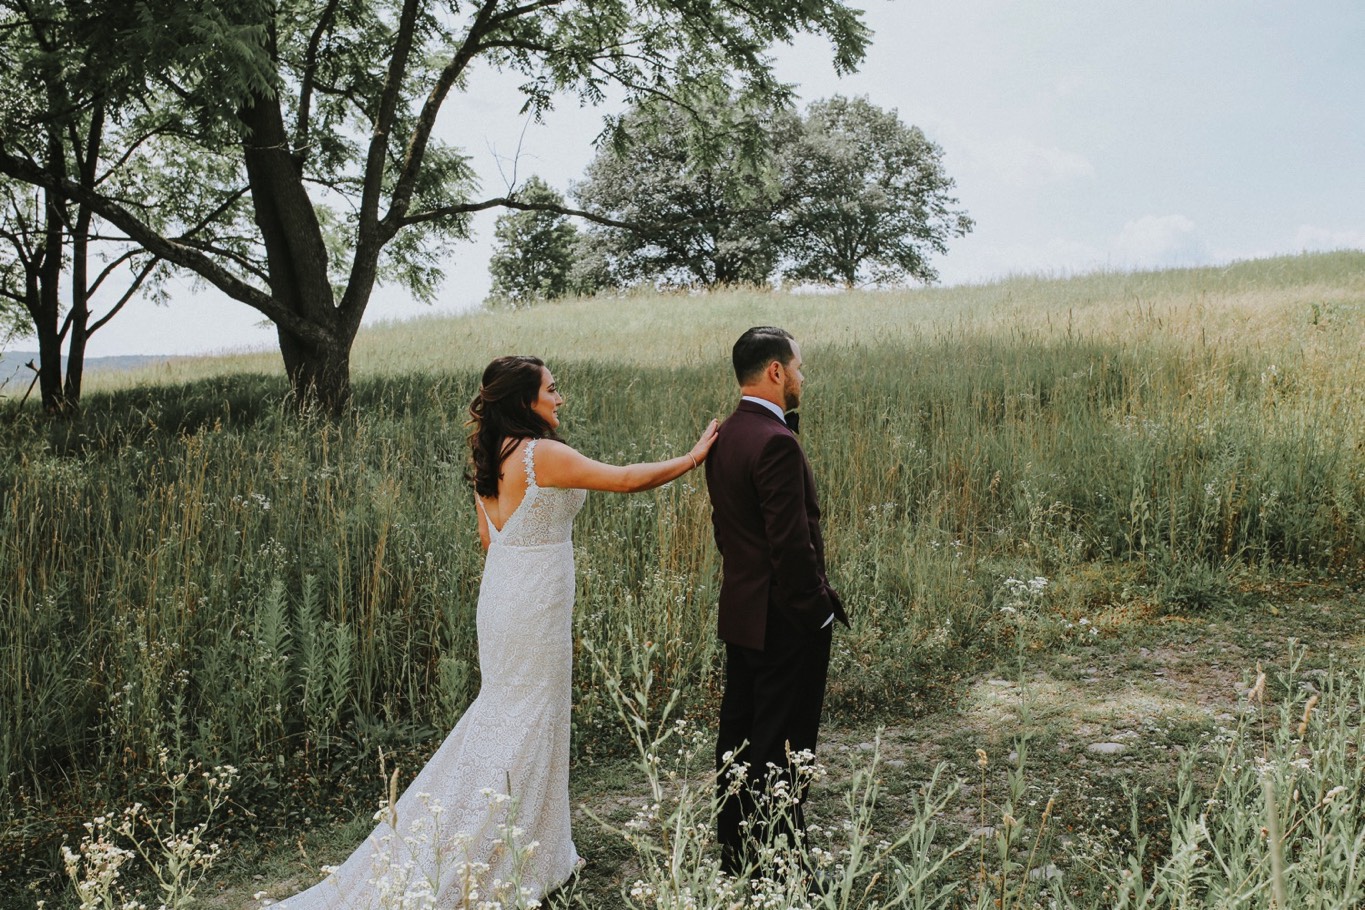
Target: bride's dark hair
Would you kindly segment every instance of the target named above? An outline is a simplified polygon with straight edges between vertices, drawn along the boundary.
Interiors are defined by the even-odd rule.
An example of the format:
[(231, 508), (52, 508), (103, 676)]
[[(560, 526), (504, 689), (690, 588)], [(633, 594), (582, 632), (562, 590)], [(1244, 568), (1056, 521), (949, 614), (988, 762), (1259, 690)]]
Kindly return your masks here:
[(485, 368), (479, 390), (469, 407), (469, 444), (471, 451), (472, 481), (477, 493), (485, 497), (496, 497), (503, 464), (523, 438), (559, 438), (545, 420), (532, 409), (541, 389), (544, 362), (537, 357), (516, 355), (496, 358)]

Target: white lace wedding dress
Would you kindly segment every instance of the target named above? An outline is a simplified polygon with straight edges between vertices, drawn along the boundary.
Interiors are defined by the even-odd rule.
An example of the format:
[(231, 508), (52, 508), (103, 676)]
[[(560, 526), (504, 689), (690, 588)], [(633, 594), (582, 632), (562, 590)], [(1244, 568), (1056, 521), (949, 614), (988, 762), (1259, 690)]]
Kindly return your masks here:
[(476, 612), (482, 689), (447, 738), (367, 839), (342, 865), (317, 885), (276, 905), (279, 910), (362, 910), (515, 906), (518, 898), (536, 899), (568, 880), (580, 862), (571, 838), (568, 784), (572, 644), (571, 617), (575, 583), (571, 528), (587, 491), (538, 487), (534, 474), (534, 439), (525, 446), (523, 460), (527, 477), (526, 495), (500, 531), (488, 521), (490, 540)]

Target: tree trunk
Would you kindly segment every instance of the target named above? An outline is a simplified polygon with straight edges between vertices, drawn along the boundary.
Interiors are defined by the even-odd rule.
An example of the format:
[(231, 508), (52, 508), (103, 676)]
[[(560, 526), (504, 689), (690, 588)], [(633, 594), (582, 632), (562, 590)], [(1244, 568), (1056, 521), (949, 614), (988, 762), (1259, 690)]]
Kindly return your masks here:
[[(60, 286), (63, 262), (62, 199), (54, 190), (45, 190), (45, 237), (37, 276), (36, 299), (30, 309), (38, 337), (40, 357), (39, 381), (42, 405), (46, 413), (53, 414), (64, 412), (68, 405), (62, 390), (60, 316)], [(56, 168), (60, 168), (60, 158), (56, 158)]]
[(343, 413), (350, 400), (349, 356), (354, 334), (336, 303), (328, 273), (327, 251), (320, 226), (305, 187), (298, 162), (292, 157), (278, 101), (256, 97), (242, 107), (238, 114), (249, 132), (243, 147), (255, 218), (264, 242), (272, 298), (307, 321), (313, 330), (306, 335), (277, 325), (282, 357), (299, 409), (317, 408), (333, 416)]
[(860, 260), (851, 255), (847, 255), (840, 258), (836, 267), (843, 280), (845, 288), (849, 290), (855, 289), (857, 282), (857, 277), (859, 262)]
[[(67, 406), (62, 387), (62, 363), (61, 340), (56, 329), (55, 320), (44, 319), (36, 324), (39, 352), (39, 384), (42, 406), (47, 414), (56, 414), (64, 412)], [(46, 288), (42, 288), (40, 293), (46, 292)]]
[(88, 207), (81, 206), (72, 240), (71, 308), (67, 322), (68, 347), (64, 395), (66, 406), (72, 408), (79, 407), (89, 323), (88, 257), (91, 214)]
[(85, 270), (81, 269), (73, 275), (73, 302), (68, 331), (68, 349), (65, 384), (63, 393), (66, 407), (77, 408), (80, 403), (84, 361), (88, 336), (89, 311), (88, 306), (88, 295), (78, 280), (83, 278)]
[[(71, 309), (68, 321), (68, 346), (65, 389), (65, 397), (69, 407), (79, 407), (90, 316), (89, 306), (90, 292), (88, 261), (93, 212), (88, 204), (82, 204), (78, 206), (75, 225), (72, 235), (72, 256)], [(97, 167), (102, 144), (104, 120), (104, 105), (101, 101), (94, 106), (86, 136), (86, 145), (83, 151), (73, 145), (82, 186), (92, 191), (96, 189)]]
[(740, 271), (740, 263), (736, 261), (736, 257), (719, 255), (714, 258), (714, 287), (719, 289), (730, 288), (738, 283)]
[(279, 328), (277, 333), (286, 371), (299, 410), (315, 408), (330, 416), (340, 416), (349, 405), (351, 394), (349, 367), (350, 345), (332, 346), (317, 345)]

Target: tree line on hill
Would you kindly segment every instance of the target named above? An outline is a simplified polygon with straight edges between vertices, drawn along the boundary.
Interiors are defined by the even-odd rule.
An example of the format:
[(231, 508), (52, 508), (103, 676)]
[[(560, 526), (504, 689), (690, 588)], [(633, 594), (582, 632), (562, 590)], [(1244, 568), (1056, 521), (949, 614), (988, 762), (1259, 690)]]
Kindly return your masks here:
[[(472, 213), (488, 210), (559, 212), (602, 227), (589, 233), (603, 282), (639, 281), (660, 263), (669, 282), (698, 265), (706, 282), (752, 279), (769, 260), (789, 269), (798, 250), (826, 243), (795, 204), (772, 205), (773, 191), (787, 200), (823, 198), (808, 188), (832, 177), (812, 148), (807, 171), (787, 173), (767, 151), (776, 136), (804, 132), (811, 118), (773, 117), (761, 124), (749, 112), (789, 109), (794, 91), (773, 75), (769, 48), (807, 33), (827, 38), (838, 73), (856, 69), (871, 38), (861, 13), (840, 0), (760, 0), (723, 4), (646, 0), (476, 0), (468, 5), (409, 0), (0, 0), (0, 307), (9, 323), (38, 338), (42, 403), (53, 414), (77, 407), (87, 340), (135, 296), (163, 294), (170, 274), (184, 276), (258, 311), (275, 325), (283, 364), (299, 405), (339, 414), (350, 401), (350, 350), (374, 289), (385, 282), (431, 300), (452, 246), (470, 238)], [(608, 97), (673, 123), (691, 172), (724, 184), (707, 190), (718, 212), (680, 213), (667, 207), (666, 185), (639, 200), (612, 196), (607, 170), (645, 167), (640, 157), (665, 130), (642, 128), (636, 117), (607, 117), (607, 146), (622, 153), (614, 165), (600, 159), (599, 196), (583, 196), (579, 208), (512, 195), (483, 195), (466, 156), (436, 127), (447, 100), (481, 67), (516, 75), (524, 104), (510, 116), (542, 113), (563, 97), (598, 106)], [(623, 255), (631, 242), (623, 232), (650, 240), (643, 253)], [(779, 245), (767, 233), (777, 211), (784, 238)], [(859, 262), (875, 270), (895, 260), (864, 256)], [(662, 168), (681, 151), (663, 151)]]
[[(541, 300), (638, 286), (709, 287), (767, 284), (774, 280), (853, 286), (935, 280), (931, 254), (946, 252), (948, 240), (971, 231), (972, 222), (951, 194), (954, 182), (944, 170), (942, 150), (918, 129), (864, 98), (835, 97), (810, 104), (805, 113), (777, 106), (755, 111), (730, 101), (696, 116), (673, 107), (647, 104), (628, 111), (620, 125), (632, 142), (625, 152), (612, 144), (601, 148), (571, 192), (579, 208), (607, 216), (618, 224), (591, 221), (580, 231), (565, 213), (565, 198), (538, 177), (529, 178), (515, 195), (528, 207), (501, 215), (496, 223), (489, 303), (519, 307)], [(733, 137), (727, 144), (714, 144), (717, 135)]]

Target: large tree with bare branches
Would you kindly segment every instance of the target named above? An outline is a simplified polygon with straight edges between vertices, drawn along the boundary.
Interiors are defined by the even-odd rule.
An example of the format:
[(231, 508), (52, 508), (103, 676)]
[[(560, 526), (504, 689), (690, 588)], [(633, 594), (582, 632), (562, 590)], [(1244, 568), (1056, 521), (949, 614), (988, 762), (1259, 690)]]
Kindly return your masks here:
[[(5, 129), (0, 130), (0, 171), (85, 206), (155, 256), (190, 272), (274, 321), (287, 374), (301, 398), (335, 411), (348, 401), (350, 348), (376, 284), (389, 279), (429, 295), (440, 277), (439, 256), (450, 241), (467, 237), (471, 213), (495, 207), (535, 208), (515, 195), (476, 198), (477, 179), (458, 150), (433, 137), (443, 106), (479, 65), (520, 75), (527, 110), (543, 112), (564, 94), (592, 104), (612, 97), (628, 105), (656, 98), (696, 111), (723, 98), (784, 100), (791, 92), (773, 78), (767, 49), (807, 31), (827, 36), (840, 71), (858, 64), (869, 37), (858, 11), (833, 0), (212, 0), (1, 0), (5, 63), (31, 50), (31, 31), (18, 26), (60, 12), (71, 20), (60, 45), (44, 51), (62, 58), (63, 103), (5, 97)], [(117, 115), (125, 160), (156, 171), (136, 197), (82, 185), (74, 174), (44, 167), (40, 140), (47, 127), (100, 104)], [(192, 183), (201, 204), (189, 207), (174, 188)]]

